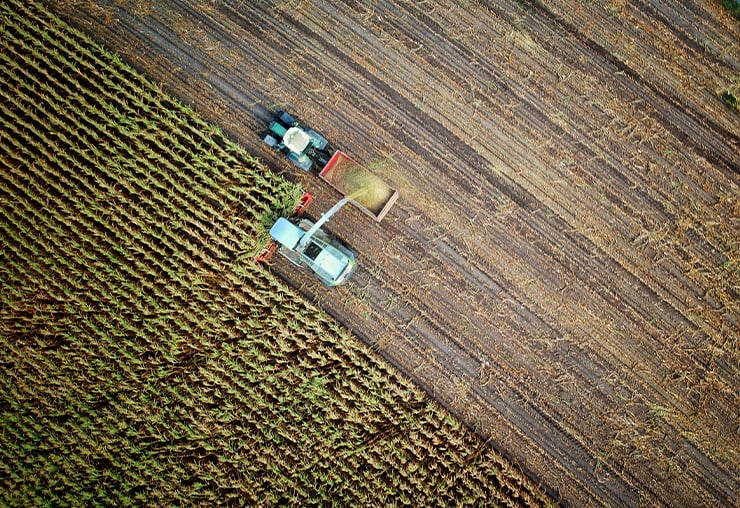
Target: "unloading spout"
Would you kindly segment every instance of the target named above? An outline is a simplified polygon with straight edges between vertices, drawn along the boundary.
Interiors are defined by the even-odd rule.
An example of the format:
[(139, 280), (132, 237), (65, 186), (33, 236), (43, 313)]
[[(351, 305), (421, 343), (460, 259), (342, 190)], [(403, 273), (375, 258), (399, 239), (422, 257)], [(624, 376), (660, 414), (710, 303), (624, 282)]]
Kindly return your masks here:
[(337, 212), (348, 202), (364, 194), (366, 190), (362, 189), (342, 199), (338, 202), (330, 209), (305, 233), (301, 239), (300, 244), (301, 247), (305, 247), (308, 243), (313, 235)]

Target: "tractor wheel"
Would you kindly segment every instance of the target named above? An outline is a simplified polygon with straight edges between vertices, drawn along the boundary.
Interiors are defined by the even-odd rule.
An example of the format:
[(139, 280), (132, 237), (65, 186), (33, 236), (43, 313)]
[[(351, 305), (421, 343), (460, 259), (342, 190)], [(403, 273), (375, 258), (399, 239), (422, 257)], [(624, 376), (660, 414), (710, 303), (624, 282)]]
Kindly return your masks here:
[(320, 169), (319, 170), (323, 169), (328, 163), (331, 158), (331, 154), (326, 151), (322, 150), (317, 150), (315, 153), (315, 159), (314, 157), (315, 162)]
[(278, 141), (272, 134), (268, 133), (264, 135), (263, 135), (262, 139), (266, 144), (272, 148), (276, 148), (278, 144)]
[(288, 127), (294, 126), (297, 122), (295, 118), (288, 113), (284, 111), (282, 111), (278, 113), (278, 118), (280, 122), (284, 125)]

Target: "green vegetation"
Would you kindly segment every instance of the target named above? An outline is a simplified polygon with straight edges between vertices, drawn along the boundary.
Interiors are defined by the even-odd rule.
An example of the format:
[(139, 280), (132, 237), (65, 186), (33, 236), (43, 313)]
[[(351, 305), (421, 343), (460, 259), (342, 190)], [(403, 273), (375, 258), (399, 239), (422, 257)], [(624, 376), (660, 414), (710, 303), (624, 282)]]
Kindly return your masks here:
[(0, 80), (5, 97), (0, 112), (0, 505), (213, 505), (220, 503), (252, 505), (449, 505), (460, 504), (544, 505), (550, 501), (538, 488), (406, 380), (397, 376), (365, 347), (252, 260), (272, 217), (289, 213), (302, 190), (267, 171), (221, 133), (34, 2), (12, 0), (0, 6), (2, 46)]
[(740, 20), (740, 1), (736, 0), (718, 0), (736, 19)]
[(733, 109), (737, 109), (737, 97), (732, 91), (728, 90), (722, 93), (722, 99), (729, 108)]

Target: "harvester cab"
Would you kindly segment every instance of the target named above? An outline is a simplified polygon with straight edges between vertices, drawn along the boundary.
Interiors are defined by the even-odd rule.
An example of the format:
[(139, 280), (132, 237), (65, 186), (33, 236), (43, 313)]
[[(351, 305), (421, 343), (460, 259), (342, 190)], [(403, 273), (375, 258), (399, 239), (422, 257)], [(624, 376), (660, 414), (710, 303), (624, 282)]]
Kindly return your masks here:
[[(347, 247), (322, 227), (349, 199), (344, 197), (316, 222), (299, 215), (294, 215), (293, 220), (282, 217), (277, 220), (269, 231), (274, 243), (257, 260), (266, 261), (275, 249), (282, 255), (297, 266), (308, 268), (327, 286), (338, 286), (347, 281), (356, 268), (355, 253)], [(304, 204), (301, 213), (306, 208)]]

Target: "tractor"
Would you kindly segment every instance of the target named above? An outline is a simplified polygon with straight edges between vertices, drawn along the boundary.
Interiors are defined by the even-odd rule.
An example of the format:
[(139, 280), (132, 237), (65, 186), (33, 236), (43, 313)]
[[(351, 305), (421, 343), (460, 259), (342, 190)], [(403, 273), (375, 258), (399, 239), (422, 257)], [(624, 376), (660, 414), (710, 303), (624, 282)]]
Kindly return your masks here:
[(325, 138), (312, 129), (299, 124), (295, 118), (287, 112), (280, 111), (275, 115), (275, 119), (269, 125), (269, 131), (263, 133), (262, 140), (269, 146), (286, 154), (288, 159), (304, 171), (309, 171), (315, 163), (321, 169), (327, 164), (331, 157), (332, 153)]
[(283, 111), (278, 111), (269, 125), (269, 130), (263, 133), (262, 140), (272, 148), (285, 154), (289, 160), (304, 171), (316, 170), (320, 178), (340, 192), (344, 196), (351, 195), (358, 196), (352, 202), (360, 211), (379, 222), (383, 219), (398, 198), (398, 192), (385, 183), (382, 179), (368, 170), (341, 151), (331, 149), (327, 140), (314, 130), (302, 124), (292, 115)]

